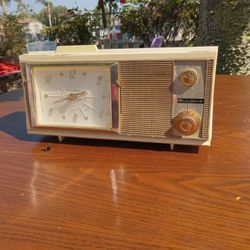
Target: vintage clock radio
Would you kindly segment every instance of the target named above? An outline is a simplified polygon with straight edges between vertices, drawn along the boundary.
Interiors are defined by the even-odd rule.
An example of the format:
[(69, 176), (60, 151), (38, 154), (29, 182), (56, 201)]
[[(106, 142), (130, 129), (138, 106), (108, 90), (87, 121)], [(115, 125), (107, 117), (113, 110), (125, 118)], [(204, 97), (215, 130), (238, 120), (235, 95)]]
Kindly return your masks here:
[(65, 137), (75, 137), (146, 142), (164, 143), (172, 145), (176, 144), (197, 145), (210, 145), (212, 134), (213, 95), (217, 54), (217, 47), (168, 48), (116, 49), (99, 50), (94, 46), (66, 46), (57, 48), (56, 52), (34, 52), (20, 56), (26, 104), (27, 129), (29, 133), (49, 135), (56, 135), (61, 139)]

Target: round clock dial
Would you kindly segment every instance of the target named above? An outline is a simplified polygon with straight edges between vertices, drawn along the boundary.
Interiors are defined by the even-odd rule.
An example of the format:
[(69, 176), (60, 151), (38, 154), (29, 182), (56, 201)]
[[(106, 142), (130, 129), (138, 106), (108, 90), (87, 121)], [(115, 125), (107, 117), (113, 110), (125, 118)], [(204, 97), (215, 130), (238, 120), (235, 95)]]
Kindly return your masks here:
[(111, 97), (110, 68), (107, 66), (87, 66), (79, 65), (77, 66), (34, 66), (33, 71), (33, 80), (35, 92), (35, 103), (37, 124), (41, 126), (72, 127), (90, 128), (111, 129)]

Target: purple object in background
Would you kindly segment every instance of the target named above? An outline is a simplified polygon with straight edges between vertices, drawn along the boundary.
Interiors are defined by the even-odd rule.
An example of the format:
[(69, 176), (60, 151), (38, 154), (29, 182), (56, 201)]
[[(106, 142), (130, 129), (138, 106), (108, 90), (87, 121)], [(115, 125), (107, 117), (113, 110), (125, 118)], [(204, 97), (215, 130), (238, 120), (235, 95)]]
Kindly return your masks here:
[(151, 48), (154, 48), (161, 47), (163, 43), (164, 39), (162, 36), (158, 36), (154, 38), (151, 44)]

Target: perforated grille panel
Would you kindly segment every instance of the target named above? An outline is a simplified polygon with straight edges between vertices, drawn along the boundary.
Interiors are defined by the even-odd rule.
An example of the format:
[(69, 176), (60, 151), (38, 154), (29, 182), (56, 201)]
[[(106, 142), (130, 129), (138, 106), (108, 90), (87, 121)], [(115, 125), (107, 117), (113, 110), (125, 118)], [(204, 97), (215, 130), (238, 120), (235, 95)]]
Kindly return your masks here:
[(209, 115), (211, 111), (210, 109), (212, 89), (213, 65), (213, 60), (208, 60), (207, 63), (206, 76), (205, 89), (204, 106), (203, 121), (202, 134), (202, 138), (207, 139), (209, 136)]
[(170, 120), (171, 122), (171, 98), (170, 85), (172, 84), (173, 64), (171, 61), (130, 61), (128, 62), (119, 62), (118, 68), (119, 82), (121, 86), (121, 105), (120, 128), (120, 133), (127, 135), (147, 136), (158, 137), (166, 137), (166, 133), (171, 127)]

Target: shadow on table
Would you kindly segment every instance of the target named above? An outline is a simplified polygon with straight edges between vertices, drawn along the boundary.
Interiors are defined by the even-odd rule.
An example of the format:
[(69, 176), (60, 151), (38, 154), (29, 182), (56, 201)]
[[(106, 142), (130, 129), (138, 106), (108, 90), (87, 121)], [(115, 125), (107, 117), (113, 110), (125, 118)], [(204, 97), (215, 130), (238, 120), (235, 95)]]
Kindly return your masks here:
[(23, 90), (24, 89), (20, 88), (19, 89), (5, 93), (0, 95), (0, 102), (9, 101), (18, 101), (22, 99), (23, 97)]
[(25, 112), (16, 112), (0, 118), (0, 131), (2, 131), (12, 136), (13, 136), (19, 140), (28, 141), (36, 141), (53, 142), (57, 141), (57, 138), (53, 137), (36, 135), (32, 135), (27, 133), (26, 128), (26, 121)]
[[(18, 140), (39, 142), (50, 142), (59, 143), (56, 136), (47, 136), (27, 134), (26, 127), (26, 123), (25, 112), (16, 112), (0, 118), (0, 130), (18, 139)], [(129, 148), (140, 149), (160, 151), (170, 151), (170, 147), (168, 144), (146, 143), (134, 142), (118, 141), (100, 140), (94, 139), (72, 138), (65, 138), (63, 142), (65, 144), (81, 145), (85, 145), (99, 147), (108, 147)], [(175, 145), (175, 152), (194, 153), (199, 153), (199, 147), (195, 146)]]

